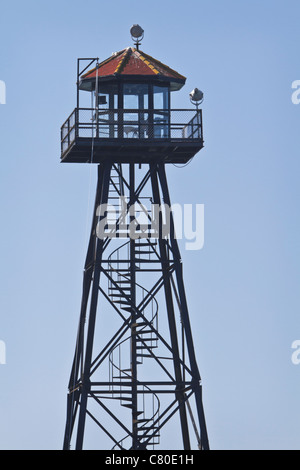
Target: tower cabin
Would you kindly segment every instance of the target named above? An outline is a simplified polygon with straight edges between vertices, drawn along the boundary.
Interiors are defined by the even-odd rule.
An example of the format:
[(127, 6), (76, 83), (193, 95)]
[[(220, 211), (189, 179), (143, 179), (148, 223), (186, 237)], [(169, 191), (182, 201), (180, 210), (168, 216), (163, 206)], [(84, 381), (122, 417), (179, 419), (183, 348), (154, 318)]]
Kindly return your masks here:
[[(113, 54), (99, 64), (98, 59), (78, 59), (77, 70), (77, 106), (61, 127), (61, 163), (100, 163), (109, 158), (118, 163), (149, 163), (156, 160), (165, 163), (187, 163), (203, 146), (202, 121), (202, 110), (197, 108), (189, 109), (171, 109), (171, 93), (181, 89), (187, 79), (169, 67), (143, 52), (137, 46), (127, 48)], [(91, 93), (90, 107), (80, 107), (81, 94)], [(82, 66), (82, 61), (88, 61), (88, 66)]]

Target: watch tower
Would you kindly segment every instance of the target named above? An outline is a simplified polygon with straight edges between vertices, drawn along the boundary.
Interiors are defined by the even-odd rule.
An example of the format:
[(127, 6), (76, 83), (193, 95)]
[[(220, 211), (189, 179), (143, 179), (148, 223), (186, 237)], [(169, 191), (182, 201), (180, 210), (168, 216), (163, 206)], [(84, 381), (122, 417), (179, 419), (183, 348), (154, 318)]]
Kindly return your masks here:
[[(171, 94), (183, 88), (186, 78), (139, 49), (144, 30), (135, 24), (130, 31), (136, 44), (113, 54), (101, 63), (97, 58), (77, 59), (77, 106), (61, 127), (61, 163), (93, 163), (97, 168), (98, 178), (91, 230), (84, 269), (81, 309), (74, 358), (70, 375), (64, 443), (64, 449), (83, 449), (88, 427), (93, 426), (93, 445), (106, 449), (151, 449), (163, 442), (163, 435), (168, 426), (176, 427), (176, 436), (180, 435), (180, 444), (184, 450), (209, 448), (202, 398), (202, 385), (194, 348), (182, 270), (182, 261), (177, 242), (165, 167), (172, 163), (186, 164), (203, 146), (202, 111), (198, 106), (193, 109), (171, 109)], [(88, 108), (80, 106), (81, 94), (91, 94), (93, 104)]]

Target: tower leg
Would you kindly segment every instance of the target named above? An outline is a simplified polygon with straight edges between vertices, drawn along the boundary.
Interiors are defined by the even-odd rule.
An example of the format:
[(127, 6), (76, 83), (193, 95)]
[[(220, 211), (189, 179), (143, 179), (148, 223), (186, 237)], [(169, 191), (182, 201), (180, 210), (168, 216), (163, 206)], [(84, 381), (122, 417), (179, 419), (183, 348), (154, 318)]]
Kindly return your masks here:
[[(205, 418), (202, 400), (202, 394), (201, 379), (196, 359), (189, 317), (184, 285), (182, 267), (181, 257), (176, 237), (173, 217), (171, 212), (170, 215), (170, 243), (174, 254), (175, 270), (176, 277), (181, 307), (181, 311), (183, 326), (185, 332), (187, 347), (193, 375), (195, 396), (201, 434), (201, 445), (204, 450), (209, 450), (209, 445)], [(158, 165), (158, 170), (162, 191), (164, 201), (167, 206), (171, 208), (171, 205), (164, 164)]]
[[(111, 163), (107, 162), (98, 166), (98, 180), (92, 227), (84, 271), (82, 303), (75, 355), (69, 385), (69, 392), (67, 410), (67, 419), (64, 442), (64, 449), (70, 449), (71, 438), (78, 407), (79, 411), (78, 427), (76, 443), (76, 450), (82, 449), (86, 414), (87, 398), (89, 391), (90, 373), (96, 316), (101, 268), (102, 249), (104, 240), (99, 239), (96, 235), (96, 228), (98, 221), (97, 208), (102, 204), (107, 204), (110, 174), (111, 170)], [(84, 353), (84, 328), (90, 289), (91, 291), (91, 299), (88, 323), (86, 346), (85, 356)]]
[[(167, 242), (163, 237), (162, 232), (162, 215), (160, 210), (159, 215), (159, 233), (158, 238), (164, 282), (164, 287), (168, 318), (171, 342), (173, 352), (174, 370), (177, 384), (176, 389), (176, 397), (178, 401), (182, 435), (184, 448), (186, 450), (190, 450), (190, 443), (187, 418), (183, 389), (179, 350), (173, 302), (172, 297), (172, 293), (170, 281), (170, 277), (168, 273), (169, 263), (167, 256), (167, 252), (166, 248)], [(157, 173), (155, 169), (155, 165), (150, 165), (152, 187), (154, 203), (157, 207), (161, 207), (161, 202), (159, 194), (159, 190), (157, 177)]]

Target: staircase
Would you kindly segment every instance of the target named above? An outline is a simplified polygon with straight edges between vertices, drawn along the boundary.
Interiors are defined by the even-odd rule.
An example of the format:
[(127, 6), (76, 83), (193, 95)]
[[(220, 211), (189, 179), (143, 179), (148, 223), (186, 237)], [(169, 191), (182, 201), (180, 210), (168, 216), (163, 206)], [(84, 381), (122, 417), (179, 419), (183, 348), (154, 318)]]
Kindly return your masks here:
[[(118, 394), (113, 396), (120, 400), (121, 406), (131, 409), (133, 408), (131, 393), (132, 385), (135, 380), (139, 390), (139, 404), (138, 418), (136, 421), (137, 429), (137, 433), (141, 446), (146, 442), (147, 446), (159, 444), (160, 440), (159, 427), (159, 400), (156, 394), (149, 394), (150, 388), (144, 385), (139, 385), (138, 379), (133, 379), (130, 358), (130, 350), (132, 343), (132, 339), (134, 336), (137, 362), (137, 367), (144, 363), (145, 358), (149, 358), (153, 357), (153, 352), (158, 346), (157, 328), (158, 316), (158, 306), (155, 298), (150, 296), (147, 290), (136, 283), (135, 290), (139, 292), (139, 297), (142, 297), (141, 306), (143, 317), (136, 315), (135, 322), (130, 324), (131, 330), (131, 334), (121, 341), (110, 353), (109, 359), (110, 367), (110, 379), (112, 383), (112, 387), (118, 387)], [(110, 263), (113, 268), (112, 277), (117, 286), (111, 282), (108, 289), (108, 294), (111, 300), (121, 311), (130, 313), (132, 311), (131, 298), (131, 278), (130, 271), (124, 272), (124, 267), (121, 272), (120, 264), (116, 263)], [(117, 258), (119, 249), (112, 253), (110, 259), (114, 256)], [(143, 309), (143, 300), (146, 299), (148, 303), (145, 309)], [(147, 395), (141, 392), (147, 387)], [(122, 247), (123, 248), (131, 242), (127, 241)], [(152, 401), (152, 405), (150, 408), (149, 397)], [(114, 386), (114, 382), (118, 382), (118, 385)], [(126, 361), (125, 365), (122, 361)]]
[[(159, 419), (160, 402), (157, 394), (151, 392), (150, 388), (138, 380), (139, 375), (138, 370), (147, 358), (153, 358), (155, 351), (158, 346), (158, 304), (154, 296), (142, 286), (136, 282), (132, 283), (130, 267), (130, 240), (128, 240), (112, 252), (109, 257), (109, 264), (111, 279), (108, 285), (108, 295), (113, 305), (128, 319), (128, 313), (134, 312), (132, 307), (136, 307), (134, 318), (130, 324), (130, 332), (128, 336), (117, 344), (109, 353), (109, 374), (111, 385), (112, 397), (120, 402), (121, 406), (133, 410), (132, 391), (133, 384), (138, 390), (138, 407), (137, 418), (132, 422), (141, 448), (160, 444)], [(134, 249), (134, 262), (136, 271), (138, 271), (142, 262), (150, 260), (155, 253), (156, 245), (144, 238), (135, 240)], [(109, 196), (109, 204), (114, 205), (112, 201), (116, 201), (119, 207), (119, 197), (124, 195), (122, 188), (120, 175), (116, 170), (111, 176), (111, 180)], [(135, 379), (132, 375), (131, 356), (131, 348), (134, 343), (137, 362), (137, 375)], [(117, 219), (120, 214), (120, 208), (115, 207), (114, 220), (114, 225), (118, 231), (118, 223)], [(131, 299), (132, 289), (134, 289), (136, 298), (136, 306), (132, 306)], [(109, 213), (107, 217), (108, 228), (110, 228)], [(122, 440), (131, 437), (127, 435)], [(143, 393), (146, 389), (147, 393)]]

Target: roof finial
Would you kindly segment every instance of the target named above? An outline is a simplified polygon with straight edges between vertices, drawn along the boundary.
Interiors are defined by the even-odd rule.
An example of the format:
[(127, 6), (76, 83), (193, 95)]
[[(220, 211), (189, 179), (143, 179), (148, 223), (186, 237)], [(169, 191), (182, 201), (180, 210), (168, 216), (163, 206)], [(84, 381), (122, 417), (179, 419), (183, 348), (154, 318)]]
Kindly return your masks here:
[(133, 41), (135, 41), (135, 45), (137, 50), (139, 50), (139, 46), (144, 36), (144, 31), (140, 25), (136, 24), (135, 24), (131, 27), (130, 31), (132, 38)]

